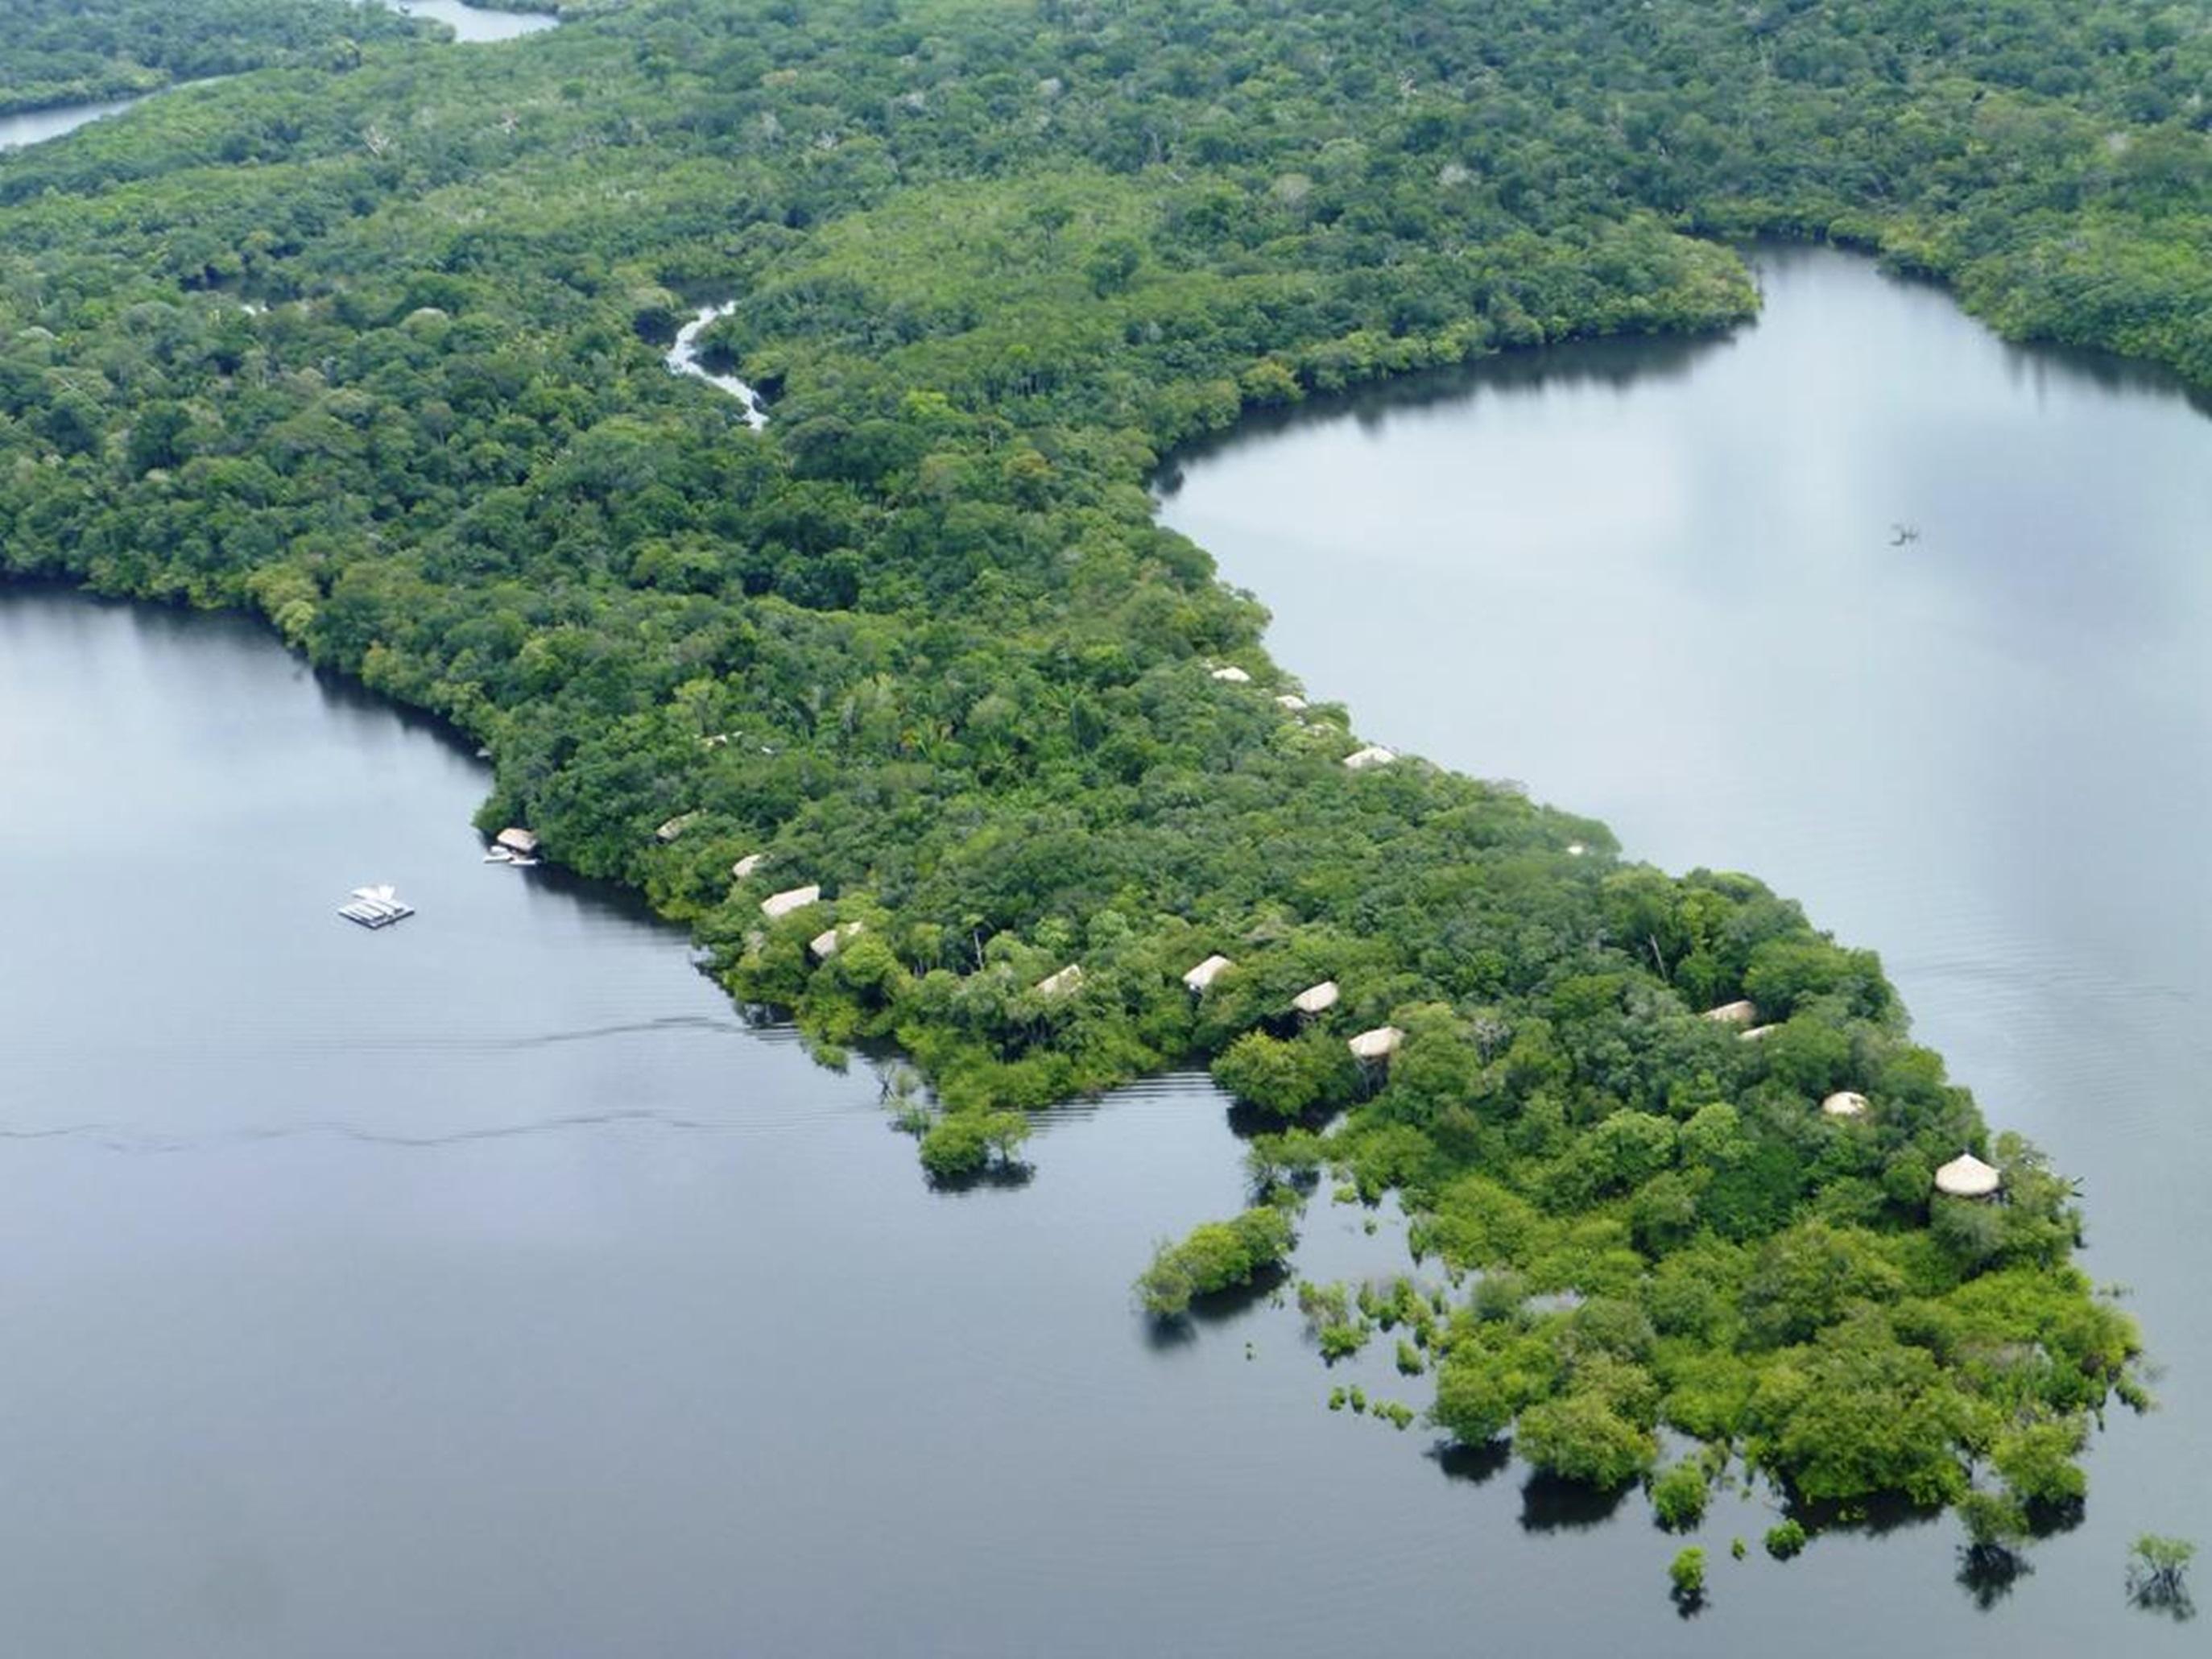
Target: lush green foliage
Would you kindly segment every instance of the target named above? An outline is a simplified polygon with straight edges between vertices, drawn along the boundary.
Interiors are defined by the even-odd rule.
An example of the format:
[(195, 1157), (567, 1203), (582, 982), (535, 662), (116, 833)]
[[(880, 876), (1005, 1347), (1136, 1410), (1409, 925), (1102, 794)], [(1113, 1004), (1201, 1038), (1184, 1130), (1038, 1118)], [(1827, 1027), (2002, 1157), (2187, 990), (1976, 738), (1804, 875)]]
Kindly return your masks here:
[(358, 61), (362, 43), (425, 33), (430, 28), (370, 0), (8, 0), (6, 18), (0, 20), (0, 113), (142, 94), (177, 81), (228, 75), (274, 64), (306, 63), (342, 66)]
[(1693, 1605), (1702, 1601), (1705, 1585), (1706, 1571), (1705, 1553), (1701, 1547), (1692, 1546), (1680, 1550), (1670, 1563), (1668, 1571), (1674, 1598), (1686, 1605)]
[(1279, 1207), (1262, 1205), (1227, 1221), (1200, 1223), (1181, 1243), (1163, 1243), (1135, 1286), (1144, 1310), (1158, 1317), (1172, 1317), (1184, 1313), (1195, 1297), (1249, 1284), (1261, 1271), (1281, 1263), (1297, 1242), (1291, 1218)]
[(1655, 1515), (1662, 1527), (1670, 1530), (1687, 1530), (1695, 1528), (1703, 1518), (1710, 1497), (1710, 1484), (1706, 1470), (1694, 1459), (1685, 1459), (1661, 1472), (1651, 1482), (1651, 1497)]
[[(1349, 0), (1329, 9), (1223, 0), (647, 1), (496, 52), (365, 38), (357, 58), (199, 87), (0, 164), (0, 569), (149, 598), (258, 608), (310, 659), (447, 717), (495, 753), (488, 824), (527, 822), (563, 863), (635, 884), (696, 931), (734, 995), (793, 1013), (821, 1041), (902, 1048), (936, 1091), (923, 1161), (954, 1178), (1012, 1155), (1021, 1109), (1191, 1059), (1286, 1129), (1264, 1150), (1270, 1179), (1331, 1165), (1359, 1198), (1401, 1193), (1420, 1251), (1478, 1284), (1430, 1341), (1438, 1422), (1468, 1441), (1510, 1432), (1541, 1467), (1607, 1485), (1649, 1472), (1665, 1425), (1736, 1450), (1814, 1500), (1957, 1499), (1985, 1465), (2019, 1503), (2078, 1501), (2081, 1426), (2128, 1376), (2136, 1336), (2066, 1261), (2078, 1226), (2067, 1188), (2027, 1146), (1998, 1139), (1907, 1028), (1881, 969), (1747, 877), (1625, 865), (1602, 827), (1412, 760), (1355, 775), (1343, 710), (1285, 708), (1256, 605), (1154, 519), (1145, 484), (1167, 448), (1266, 404), (1580, 333), (1725, 328), (1756, 305), (1741, 263), (1700, 233), (1843, 236), (1942, 276), (2007, 331), (2132, 350), (2212, 385), (2204, 5), (1845, 0), (1819, 9), (1611, 0)], [(1289, 1224), (1272, 1206), (1163, 1252), (1139, 1294), (1163, 1311), (1282, 1255)], [(766, 434), (659, 357), (682, 317), (734, 295), (708, 340), (774, 400)], [(2005, 1168), (2007, 1202), (1931, 1200), (1933, 1168), (1969, 1146)], [(1407, 1034), (1388, 1069), (1353, 1065), (1342, 1039), (1388, 1020)], [(1753, 1043), (1700, 1012), (1741, 996), (1773, 1029)], [(767, 922), (765, 895), (812, 882), (823, 902)], [(1816, 1103), (1846, 1086), (1873, 1103), (1862, 1120), (1826, 1119)], [(1197, 996), (1180, 975), (1217, 950), (1237, 964)], [(1302, 1023), (1290, 1000), (1326, 977), (1341, 1001)], [(825, 962), (807, 941), (859, 921)]]
[(939, 1115), (928, 1123), (921, 1134), (919, 1154), (925, 1170), (934, 1181), (951, 1182), (975, 1176), (993, 1167), (1012, 1164), (1018, 1147), (1029, 1138), (1032, 1127), (1024, 1115), (1014, 1111), (980, 1111)]

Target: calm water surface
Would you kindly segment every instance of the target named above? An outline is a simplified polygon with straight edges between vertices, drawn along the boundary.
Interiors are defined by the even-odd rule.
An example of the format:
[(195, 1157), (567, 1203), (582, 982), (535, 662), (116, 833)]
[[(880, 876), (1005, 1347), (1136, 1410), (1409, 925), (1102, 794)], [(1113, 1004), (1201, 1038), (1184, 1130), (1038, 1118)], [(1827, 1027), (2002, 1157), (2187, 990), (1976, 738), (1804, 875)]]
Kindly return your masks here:
[[(1755, 871), (1847, 940), (1879, 948), (1931, 1042), (2000, 1124), (2025, 1128), (2084, 1181), (2095, 1275), (2130, 1285), (2166, 1372), (2164, 1413), (2118, 1427), (2094, 1457), (2090, 1524), (2036, 1555), (2037, 1576), (1977, 1632), (2032, 1652), (2105, 1638), (2152, 1646), (2166, 1632), (2117, 1615), (2110, 1587), (2135, 1531), (2184, 1532), (2212, 1546), (2212, 1242), (2202, 1224), (2212, 1160), (2212, 422), (2154, 374), (2006, 347), (1936, 293), (1833, 252), (1770, 250), (1759, 256), (1768, 305), (1758, 325), (1723, 343), (1609, 343), (1531, 356), (1279, 421), (1186, 461), (1165, 514), (1273, 608), (1272, 649), (1319, 695), (1348, 701), (1366, 734), (1605, 817), (1633, 856)], [(1897, 1586), (1938, 1543), (1919, 1535), (1868, 1561), (1859, 1589), (1890, 1603), (1839, 1614), (1838, 1648), (1936, 1612)]]
[(453, 31), (456, 40), (462, 43), (491, 43), (514, 39), (556, 26), (560, 20), (553, 14), (489, 10), (461, 3), (463, 0), (386, 0), (392, 9), (443, 23)]
[(40, 143), (60, 136), (97, 119), (125, 110), (141, 100), (134, 97), (71, 105), (31, 112), (0, 115), (0, 152)]
[[(1418, 1401), (1379, 1343), (1359, 1370), (1324, 1374), (1288, 1310), (1257, 1302), (1163, 1345), (1129, 1312), (1126, 1286), (1155, 1238), (1240, 1203), (1239, 1148), (1210, 1087), (1172, 1079), (1047, 1119), (1028, 1187), (933, 1194), (865, 1076), (824, 1073), (785, 1039), (743, 1029), (672, 934), (592, 890), (482, 864), (467, 822), (488, 776), (435, 730), (317, 682), (246, 624), (0, 591), (0, 1593), (15, 1648), (41, 1655), (1729, 1653), (2197, 1651), (2195, 1636), (2121, 1604), (2124, 1540), (2145, 1528), (2211, 1536), (2195, 1189), (2204, 1170), (2203, 874), (2180, 843), (2203, 817), (2204, 581), (2186, 554), (2205, 526), (2206, 423), (2164, 393), (2008, 356), (1939, 301), (1830, 259), (1774, 268), (1770, 316), (1733, 344), (1509, 367), (1427, 404), (1359, 411), (1194, 461), (1171, 512), (1278, 604), (1277, 650), (1320, 690), (1352, 696), (1368, 730), (1610, 815), (1640, 852), (1753, 866), (1887, 956), (1936, 1040), (2004, 1120), (2033, 1129), (2089, 1182), (2099, 1273), (2137, 1283), (2175, 1406), (2100, 1444), (2088, 1524), (2037, 1549), (2035, 1574), (1988, 1613), (1956, 1585), (1950, 1523), (1824, 1540), (1791, 1567), (1725, 1560), (1727, 1537), (1770, 1524), (1764, 1504), (1718, 1507), (1711, 1610), (1686, 1625), (1664, 1601), (1665, 1539), (1632, 1498), (1612, 1520), (1504, 1467), (1435, 1457), (1425, 1437), (1321, 1408), (1333, 1380)], [(1309, 1217), (1301, 1269), (1328, 1277), (1400, 1259), (1389, 1218), (1374, 1239), (1324, 1200)], [(376, 935), (334, 917), (347, 888), (391, 880), (422, 914)], [(2102, 460), (2026, 507), (2001, 507), (2092, 442)], [(1350, 576), (1403, 599), (1387, 632), (1343, 603)], [(2095, 525), (2099, 580), (2068, 577), (2063, 526)], [(1889, 520), (1917, 521), (1922, 541), (1892, 553)]]

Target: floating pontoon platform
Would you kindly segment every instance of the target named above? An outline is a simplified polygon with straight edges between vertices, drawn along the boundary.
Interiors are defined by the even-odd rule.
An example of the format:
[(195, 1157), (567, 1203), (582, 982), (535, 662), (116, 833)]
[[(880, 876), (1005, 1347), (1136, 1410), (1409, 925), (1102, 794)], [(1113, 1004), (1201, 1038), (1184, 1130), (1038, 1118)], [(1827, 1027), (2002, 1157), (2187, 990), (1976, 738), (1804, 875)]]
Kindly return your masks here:
[(353, 889), (351, 902), (339, 908), (338, 915), (371, 930), (383, 928), (416, 914), (413, 907), (398, 900), (390, 884)]

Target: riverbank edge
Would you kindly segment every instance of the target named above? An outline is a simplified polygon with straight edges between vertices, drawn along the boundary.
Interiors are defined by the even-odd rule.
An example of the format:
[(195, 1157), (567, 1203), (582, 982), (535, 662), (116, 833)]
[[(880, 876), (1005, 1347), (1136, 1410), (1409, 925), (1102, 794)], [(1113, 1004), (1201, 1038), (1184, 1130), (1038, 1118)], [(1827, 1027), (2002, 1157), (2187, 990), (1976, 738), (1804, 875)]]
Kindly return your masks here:
[[(726, 989), (743, 1001), (755, 1002), (765, 1012), (787, 1008), (801, 1030), (833, 1052), (841, 1037), (819, 1007), (810, 1007), (804, 998), (782, 1005), (774, 997), (754, 994), (763, 988), (762, 981), (746, 969), (742, 961), (725, 957), (717, 962), (718, 975)], [(1211, 1058), (1226, 1046), (1226, 1036), (1210, 1048), (1188, 1048), (1177, 1054), (1151, 1054), (1140, 1064), (1118, 1066), (1079, 1079), (1075, 1087), (1060, 1091), (1059, 1097), (1090, 1093), (1197, 1058)], [(696, 937), (702, 937), (697, 907), (675, 900), (672, 896), (653, 893), (641, 874), (624, 883), (644, 890), (653, 908), (671, 921), (690, 927)], [(468, 711), (430, 707), (429, 710), (493, 749), (497, 759), (497, 730), (471, 722)], [(414, 708), (427, 706), (403, 696), (395, 696), (389, 685), (378, 685), (360, 664), (342, 664), (339, 671), (396, 701)], [(1747, 319), (1755, 307), (1755, 299), (1737, 315), (1717, 320), (1713, 327), (1696, 332), (1718, 334)], [(1691, 332), (1680, 328), (1669, 331), (1640, 331), (1631, 329), (1596, 331), (1580, 337), (1571, 331), (1545, 344), (1561, 343), (1575, 337), (1595, 337), (1597, 333)], [(1280, 672), (1262, 653), (1247, 653), (1267, 678), (1280, 678)], [(1381, 366), (1375, 373), (1358, 378), (1364, 381), (1407, 378)], [(1740, 255), (1732, 249), (1728, 252), (1740, 275), (1748, 280)], [(1493, 348), (1469, 354), (1469, 359), (1498, 355)], [(557, 842), (547, 849), (556, 860), (560, 854)], [(1564, 814), (1556, 815), (1562, 827), (1570, 822)], [(480, 813), (479, 828), (489, 827), (488, 820)], [(1593, 872), (1600, 866), (1601, 860), (1589, 861)], [(1164, 446), (1163, 453), (1172, 456), (1175, 446)], [(487, 810), (499, 799), (496, 793)], [(1271, 361), (1264, 356), (1256, 362)], [(1185, 439), (1200, 434), (1182, 434)]]

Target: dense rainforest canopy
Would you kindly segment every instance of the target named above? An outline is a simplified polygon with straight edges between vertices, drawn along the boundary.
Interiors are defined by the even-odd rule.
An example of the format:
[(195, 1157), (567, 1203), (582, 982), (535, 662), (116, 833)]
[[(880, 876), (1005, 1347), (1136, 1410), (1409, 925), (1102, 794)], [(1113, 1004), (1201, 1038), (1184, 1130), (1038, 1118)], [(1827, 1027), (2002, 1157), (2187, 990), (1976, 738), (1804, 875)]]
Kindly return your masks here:
[(0, 9), (0, 113), (145, 93), (175, 81), (211, 77), (283, 64), (305, 63), (341, 66), (356, 60), (361, 43), (428, 34), (433, 30), (380, 4), (345, 0), (8, 0)]
[[(1470, 1443), (1507, 1433), (1541, 1468), (1608, 1485), (1650, 1471), (1664, 1425), (1745, 1457), (1805, 1501), (1964, 1500), (1994, 1533), (2079, 1504), (2085, 1429), (2114, 1390), (2133, 1398), (2134, 1328), (2074, 1268), (2071, 1194), (2029, 1146), (1996, 1138), (1907, 1024), (1875, 957), (1834, 943), (1753, 878), (1626, 863), (1602, 827), (1408, 757), (1358, 770), (1346, 712), (1304, 696), (1260, 647), (1265, 611), (1154, 520), (1146, 482), (1166, 450), (1257, 406), (1579, 334), (1726, 329), (1757, 306), (1727, 235), (1833, 236), (1941, 277), (2006, 332), (2133, 352), (2212, 386), (2212, 11), (2201, 1), (1856, 0), (1744, 6), (1695, 0), (641, 0), (551, 34), (477, 52), (370, 36), (342, 59), (180, 90), (64, 142), (0, 159), (0, 569), (154, 599), (256, 607), (309, 658), (446, 716), (491, 747), (498, 782), (483, 822), (528, 823), (564, 863), (636, 884), (696, 932), (734, 995), (795, 1014), (823, 1042), (896, 1045), (934, 1089), (905, 1114), (943, 1176), (1009, 1156), (1027, 1109), (1164, 1065), (1200, 1059), (1274, 1132), (1255, 1143), (1255, 1200), (1269, 1206), (1325, 1164), (1364, 1197), (1401, 1194), (1425, 1256), (1473, 1278), (1457, 1297), (1311, 1297), (1328, 1342), (1404, 1323), (1403, 1368), (1435, 1371), (1437, 1420)], [(1289, 1235), (1257, 1209), (1162, 1253), (1144, 1293), (1165, 1311), (1279, 1256)], [(661, 360), (679, 322), (730, 300), (706, 340), (770, 398), (769, 427)], [(1966, 1149), (2003, 1169), (2002, 1203), (1936, 1196), (1932, 1171)], [(1345, 1039), (1389, 1025), (1396, 1053), (1358, 1061)], [(1668, 1513), (1692, 1514), (1692, 1474), (1668, 1471)], [(1181, 976), (1217, 952), (1233, 963), (1195, 994)], [(769, 920), (763, 899), (811, 885), (820, 896)], [(1301, 1017), (1292, 997), (1328, 980), (1334, 1006)], [(1759, 1035), (1703, 1013), (1741, 1000)]]

